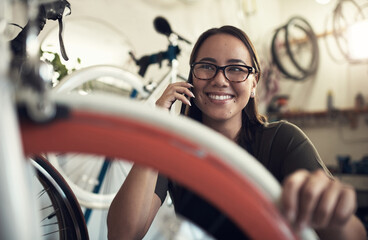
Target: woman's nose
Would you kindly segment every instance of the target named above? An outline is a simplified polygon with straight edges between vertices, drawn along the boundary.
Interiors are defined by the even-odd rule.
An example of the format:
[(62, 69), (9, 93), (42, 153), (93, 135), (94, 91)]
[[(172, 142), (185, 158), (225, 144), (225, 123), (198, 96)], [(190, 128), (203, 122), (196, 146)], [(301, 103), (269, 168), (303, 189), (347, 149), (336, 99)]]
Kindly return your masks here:
[(220, 70), (219, 70), (212, 80), (211, 82), (214, 84), (218, 85), (219, 86), (228, 86), (229, 84), (229, 82), (225, 76), (224, 71)]

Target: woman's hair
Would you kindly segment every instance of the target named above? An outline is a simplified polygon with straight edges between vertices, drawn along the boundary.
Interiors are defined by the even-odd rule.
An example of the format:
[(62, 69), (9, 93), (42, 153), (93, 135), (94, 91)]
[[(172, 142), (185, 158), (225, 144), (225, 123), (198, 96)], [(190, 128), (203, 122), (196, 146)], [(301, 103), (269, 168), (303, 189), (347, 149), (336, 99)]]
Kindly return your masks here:
[[(226, 25), (219, 28), (213, 28), (208, 30), (201, 34), (193, 48), (190, 58), (190, 65), (192, 65), (197, 57), (200, 48), (205, 40), (214, 35), (219, 34), (228, 34), (233, 36), (241, 40), (249, 51), (254, 69), (257, 75), (257, 82), (261, 76), (261, 71), (259, 62), (257, 54), (253, 45), (249, 38), (245, 32), (233, 26)], [(238, 144), (245, 148), (252, 153), (251, 144), (253, 142), (255, 127), (263, 124), (267, 121), (265, 117), (258, 113), (256, 102), (256, 97), (250, 98), (248, 103), (243, 110), (242, 115), (242, 126), (237, 138)], [(187, 106), (185, 113), (188, 116), (198, 121), (202, 122), (202, 113), (196, 105), (192, 101), (192, 107)], [(188, 79), (189, 84), (193, 82), (192, 76), (192, 72), (190, 71)]]

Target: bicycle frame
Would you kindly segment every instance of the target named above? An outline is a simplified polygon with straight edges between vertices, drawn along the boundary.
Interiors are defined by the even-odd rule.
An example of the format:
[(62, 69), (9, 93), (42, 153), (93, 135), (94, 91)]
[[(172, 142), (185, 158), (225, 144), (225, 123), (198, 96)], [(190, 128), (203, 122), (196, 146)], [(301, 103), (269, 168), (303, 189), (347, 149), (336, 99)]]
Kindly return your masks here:
[[(22, 156), (22, 152), (20, 136), (14, 107), (12, 86), (8, 79), (7, 70), (9, 66), (10, 58), (10, 53), (6, 42), (3, 35), (0, 31), (0, 49), (1, 54), (0, 63), (0, 102), (1, 106), (0, 111), (0, 191), (0, 210), (1, 214), (0, 225), (0, 239), (38, 239), (40, 235), (36, 222), (32, 217), (36, 215), (34, 202), (30, 201), (31, 197), (29, 182), (27, 176), (29, 176), (27, 163)], [(5, 0), (1, 5), (3, 12), (0, 13), (5, 13), (8, 6)], [(0, 18), (1, 25), (5, 24), (5, 18)], [(11, 178), (14, 182), (10, 182)], [(2, 32), (5, 29), (0, 29)], [(24, 216), (21, 218), (18, 216)]]
[[(12, 2), (11, 0), (1, 1), (0, 24), (0, 51), (1, 55), (0, 62), (0, 101), (1, 105), (0, 112), (0, 162), (1, 166), (0, 171), (0, 197), (1, 203), (0, 210), (1, 214), (0, 219), (0, 239), (13, 239), (17, 240), (28, 239), (40, 239), (41, 232), (38, 224), (40, 220), (38, 212), (38, 206), (35, 200), (32, 196), (34, 192), (31, 183), (31, 178), (34, 174), (34, 170), (23, 154), (23, 150), (20, 138), (20, 134), (16, 112), (15, 102), (16, 86), (9, 78), (10, 60), (10, 47), (3, 34), (7, 23), (4, 16)], [(28, 15), (30, 18), (29, 32), (35, 35), (39, 34), (35, 24), (34, 20), (37, 16), (38, 10), (38, 5), (37, 1), (30, 1), (28, 7)], [(43, 97), (40, 95), (34, 95), (32, 100), (34, 104)], [(35, 43), (31, 37), (29, 43)], [(30, 54), (30, 58), (34, 60), (34, 55)]]
[[(32, 197), (30, 182), (31, 172), (30, 163), (26, 161), (23, 152), (17, 118), (15, 112), (13, 90), (12, 86), (5, 74), (1, 72), (0, 77), (0, 104), (1, 102), (0, 114), (0, 193), (1, 204), (0, 207), (1, 216), (0, 225), (0, 239), (13, 239), (17, 240), (28, 239), (40, 239), (40, 231), (37, 223), (38, 215), (36, 211), (37, 205)], [(5, 61), (2, 57), (0, 61)]]

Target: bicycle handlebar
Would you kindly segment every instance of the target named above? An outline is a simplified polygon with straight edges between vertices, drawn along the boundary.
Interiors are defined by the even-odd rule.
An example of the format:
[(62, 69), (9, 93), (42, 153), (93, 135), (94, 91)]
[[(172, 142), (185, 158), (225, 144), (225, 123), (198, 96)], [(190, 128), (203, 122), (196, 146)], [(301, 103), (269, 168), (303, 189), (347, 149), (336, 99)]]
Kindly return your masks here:
[(38, 13), (37, 17), (33, 23), (31, 18), (16, 38), (11, 41), (10, 46), (11, 44), (11, 49), (14, 55), (22, 58), (26, 57), (26, 40), (29, 33), (29, 29), (32, 24), (36, 24), (37, 30), (34, 34), (38, 35), (43, 29), (45, 24), (46, 24), (46, 20), (59, 20), (59, 37), (61, 52), (64, 59), (68, 60), (64, 47), (62, 36), (62, 21), (63, 15), (65, 8), (69, 8), (70, 12), (66, 15), (70, 15), (71, 11), (71, 5), (67, 0), (59, 0), (55, 2), (41, 4), (38, 9)]
[(170, 44), (167, 51), (161, 51), (157, 53), (154, 53), (150, 55), (145, 55), (138, 59), (136, 59), (136, 58), (132, 52), (129, 52), (130, 55), (135, 62), (139, 67), (139, 69), (138, 74), (143, 77), (144, 77), (149, 65), (158, 63), (161, 68), (162, 64), (162, 60), (169, 60), (170, 62), (175, 59), (180, 52), (180, 50), (178, 46), (174, 46)]
[[(36, 38), (43, 29), (46, 22), (46, 20), (59, 20), (59, 38), (62, 56), (66, 60), (68, 60), (64, 47), (62, 37), (62, 20), (65, 8), (69, 8), (70, 11), (68, 15), (71, 13), (70, 4), (67, 0), (57, 0), (57, 1), (45, 3), (39, 5), (35, 3), (28, 6), (30, 9), (34, 9), (35, 14), (29, 14), (29, 19), (26, 25), (22, 30), (10, 43), (11, 50), (13, 55), (10, 68), (14, 78), (19, 79), (25, 93), (19, 94), (22, 100), (26, 102), (30, 114), (35, 121), (42, 122), (46, 121), (50, 118), (52, 118), (55, 113), (54, 104), (49, 100), (48, 91), (51, 77), (46, 74), (42, 74), (47, 71), (45, 65), (39, 58), (38, 52), (33, 50), (39, 47), (38, 46)], [(36, 47), (28, 49), (27, 44), (36, 46)], [(30, 38), (34, 41), (31, 43), (27, 42)]]
[(138, 74), (143, 77), (144, 77), (149, 65), (158, 63), (161, 68), (163, 60), (169, 60), (170, 63), (177, 58), (180, 53), (180, 49), (177, 44), (177, 40), (183, 41), (191, 45), (191, 42), (178, 35), (178, 34), (172, 31), (170, 26), (168, 22), (165, 18), (159, 16), (154, 19), (154, 27), (157, 32), (164, 35), (168, 37), (169, 43), (168, 49), (166, 51), (162, 51), (148, 55), (145, 55), (138, 59), (134, 55), (132, 52), (128, 52), (132, 58), (139, 67), (139, 71)]

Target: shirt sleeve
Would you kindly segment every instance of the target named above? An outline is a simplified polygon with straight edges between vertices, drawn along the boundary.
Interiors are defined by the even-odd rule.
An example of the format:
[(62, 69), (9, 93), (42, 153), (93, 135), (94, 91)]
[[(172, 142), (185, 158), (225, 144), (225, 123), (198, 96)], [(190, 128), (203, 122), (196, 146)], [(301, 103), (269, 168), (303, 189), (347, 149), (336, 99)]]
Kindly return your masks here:
[(156, 182), (155, 193), (161, 200), (161, 205), (163, 204), (166, 198), (168, 189), (168, 179), (164, 176), (160, 174), (159, 174)]
[(333, 177), (321, 159), (315, 147), (311, 141), (302, 130), (295, 125), (288, 122), (283, 122), (279, 127), (276, 133), (271, 146), (270, 152), (271, 162), (278, 163), (278, 175), (277, 177), (281, 183), (284, 178), (295, 171), (299, 169), (305, 169), (311, 171), (323, 168), (327, 174), (331, 177)]

